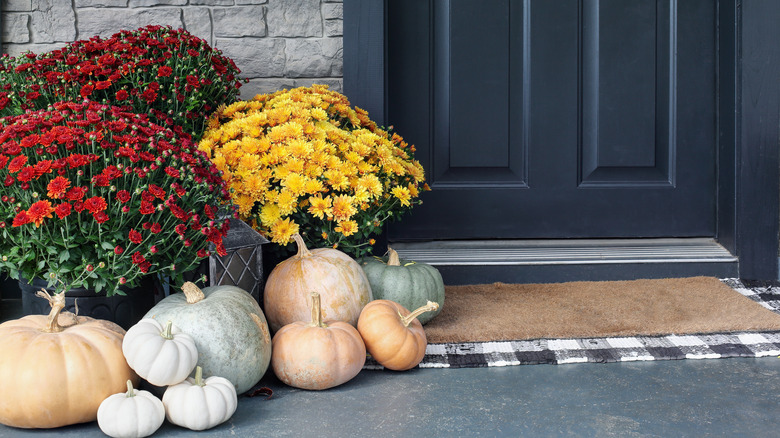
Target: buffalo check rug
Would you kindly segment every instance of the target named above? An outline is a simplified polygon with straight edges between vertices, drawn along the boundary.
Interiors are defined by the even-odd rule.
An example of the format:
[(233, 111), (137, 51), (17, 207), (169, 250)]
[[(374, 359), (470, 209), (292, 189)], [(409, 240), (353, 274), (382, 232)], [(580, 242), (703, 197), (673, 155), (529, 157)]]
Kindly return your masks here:
[[(419, 364), (419, 368), (446, 368), (489, 367), (538, 364), (605, 363), (613, 362), (742, 357), (780, 356), (780, 331), (762, 331), (758, 332), (745, 332), (644, 336), (561, 339), (535, 339), (529, 340), (428, 344), (423, 361)], [(736, 279), (721, 279), (724, 283), (766, 308), (780, 314), (780, 282), (752, 282)], [(369, 358), (364, 366), (368, 369), (381, 369), (382, 367)]]

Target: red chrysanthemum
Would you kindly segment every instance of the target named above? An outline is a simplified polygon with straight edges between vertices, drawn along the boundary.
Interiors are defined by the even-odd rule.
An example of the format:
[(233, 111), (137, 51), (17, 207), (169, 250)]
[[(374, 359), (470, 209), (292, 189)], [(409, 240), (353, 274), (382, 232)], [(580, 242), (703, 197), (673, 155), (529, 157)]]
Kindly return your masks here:
[(151, 214), (155, 212), (155, 208), (153, 204), (149, 202), (142, 201), (139, 210), (140, 213), (146, 215)]
[(58, 217), (59, 219), (63, 219), (68, 216), (71, 212), (72, 208), (71, 204), (64, 202), (55, 207), (55, 213)]
[(34, 223), (38, 227), (42, 224), (45, 218), (52, 218), (52, 214), (55, 210), (47, 199), (34, 202), (27, 211), (30, 221)]
[(84, 201), (84, 208), (91, 212), (93, 215), (103, 211), (107, 208), (107, 204), (106, 200), (102, 197), (98, 196), (93, 196)]
[(27, 212), (28, 211), (22, 210), (14, 217), (12, 224), (13, 227), (18, 227), (31, 222), (30, 217)]
[(80, 94), (82, 97), (86, 98), (91, 95), (94, 89), (94, 86), (90, 84), (86, 84), (88, 85), (84, 85), (81, 89)]
[(150, 184), (148, 188), (149, 193), (150, 193), (157, 198), (161, 200), (165, 199), (166, 195), (165, 191), (160, 187), (154, 184)]
[(131, 197), (130, 193), (126, 190), (121, 190), (117, 192), (116, 197), (121, 203), (125, 203), (129, 201)]
[(184, 224), (179, 224), (175, 226), (175, 229), (176, 233), (182, 236), (183, 236), (186, 231), (186, 225)]
[(153, 223), (150, 228), (150, 231), (155, 234), (157, 234), (161, 232), (162, 230), (162, 228), (160, 224), (158, 223)]
[(13, 158), (8, 166), (8, 172), (14, 173), (19, 171), (27, 164), (28, 159), (25, 155), (20, 155)]
[(93, 213), (93, 217), (98, 224), (101, 224), (106, 222), (111, 218), (104, 212), (106, 211), (101, 211), (94, 214)]
[(60, 199), (64, 197), (70, 185), (70, 181), (66, 178), (62, 176), (57, 176), (48, 183), (47, 188), (47, 196), (54, 199)]
[(117, 91), (115, 96), (118, 101), (122, 101), (127, 99), (129, 98), (129, 94), (126, 90), (122, 89), (122, 90)]
[(145, 258), (139, 251), (137, 251), (132, 255), (131, 259), (134, 264), (139, 264), (147, 260)]
[(80, 201), (85, 195), (87, 191), (87, 187), (73, 187), (66, 192), (65, 198), (70, 201)]
[(129, 232), (128, 238), (131, 242), (135, 244), (139, 244), (142, 242), (143, 238), (140, 232), (137, 231), (133, 229), (132, 228)]

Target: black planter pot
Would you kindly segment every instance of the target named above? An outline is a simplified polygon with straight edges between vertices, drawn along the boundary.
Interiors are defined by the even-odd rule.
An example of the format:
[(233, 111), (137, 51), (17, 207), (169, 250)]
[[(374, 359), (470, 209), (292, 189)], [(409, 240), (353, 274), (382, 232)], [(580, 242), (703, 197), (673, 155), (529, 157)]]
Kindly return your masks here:
[[(105, 292), (97, 293), (93, 290), (80, 288), (70, 290), (65, 293), (66, 301), (66, 310), (75, 313), (78, 302), (78, 316), (87, 316), (98, 319), (108, 320), (116, 323), (126, 330), (140, 320), (154, 305), (162, 296), (162, 288), (156, 277), (151, 276), (142, 279), (139, 286), (133, 289), (121, 288), (126, 294), (107, 297)], [(35, 295), (43, 288), (52, 295), (55, 289), (47, 287), (47, 282), (42, 279), (35, 279), (30, 283), (23, 279), (19, 279), (19, 287), (21, 292), (23, 311), (24, 315), (40, 314), (47, 315), (51, 309), (49, 303), (44, 299)]]

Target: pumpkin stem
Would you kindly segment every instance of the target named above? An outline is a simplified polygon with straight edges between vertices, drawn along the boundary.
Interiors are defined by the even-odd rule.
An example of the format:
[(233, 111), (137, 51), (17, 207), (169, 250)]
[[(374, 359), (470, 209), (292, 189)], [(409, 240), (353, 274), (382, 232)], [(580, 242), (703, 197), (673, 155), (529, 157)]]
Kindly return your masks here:
[(133, 387), (132, 381), (128, 379), (127, 382), (127, 388), (128, 390), (126, 394), (126, 397), (131, 398), (129, 397), (134, 397), (136, 396), (136, 392)]
[(164, 338), (168, 340), (170, 340), (174, 339), (174, 337), (172, 333), (172, 321), (168, 320), (164, 330), (160, 335)]
[(305, 244), (303, 238), (297, 233), (292, 236), (297, 246), (298, 250), (296, 257), (301, 258), (308, 257), (312, 255)]
[(203, 374), (201, 365), (196, 367), (195, 380), (195, 384), (202, 387), (205, 386), (205, 383), (202, 378)]
[(389, 255), (387, 263), (387, 266), (400, 266), (400, 262), (398, 253), (393, 249), (389, 247), (388, 246), (388, 251)]
[(205, 297), (204, 293), (198, 286), (193, 283), (188, 281), (182, 285), (182, 290), (185, 295), (187, 303), (194, 304), (204, 299)]
[(307, 325), (310, 327), (320, 327), (324, 328), (328, 326), (322, 321), (321, 302), (321, 298), (319, 293), (315, 292), (311, 292), (312, 305), (311, 306), (311, 322)]
[(63, 291), (53, 296), (48, 293), (44, 288), (35, 294), (38, 296), (47, 299), (51, 308), (51, 310), (47, 317), (47, 326), (43, 331), (50, 333), (56, 333), (60, 332), (64, 329), (59, 325), (58, 320), (59, 315), (65, 307), (65, 295)]
[(438, 303), (433, 302), (428, 300), (427, 304), (415, 310), (405, 317), (401, 316), (401, 320), (404, 326), (407, 327), (421, 314), (430, 311), (436, 311), (439, 307)]

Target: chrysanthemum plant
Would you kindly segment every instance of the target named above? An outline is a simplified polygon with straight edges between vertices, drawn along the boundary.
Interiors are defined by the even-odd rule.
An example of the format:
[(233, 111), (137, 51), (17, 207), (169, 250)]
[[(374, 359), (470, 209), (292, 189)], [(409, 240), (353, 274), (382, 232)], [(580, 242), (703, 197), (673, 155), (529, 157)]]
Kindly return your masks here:
[(0, 134), (0, 221), (0, 266), (14, 278), (43, 278), (59, 290), (82, 287), (113, 295), (121, 285), (135, 286), (143, 275), (158, 274), (178, 281), (184, 272), (196, 267), (201, 259), (208, 256), (211, 247), (224, 254), (222, 239), (228, 230), (225, 213), (217, 210), (231, 202), (226, 185), (214, 166), (187, 136), (178, 135), (170, 129), (151, 123), (146, 116), (128, 112), (121, 108), (86, 101), (82, 103), (63, 102), (54, 104), (50, 110), (31, 111), (22, 115), (3, 119)]
[(363, 110), (351, 107), (346, 97), (323, 86), (316, 85), (257, 96), (252, 101), (241, 101), (218, 109), (209, 121), (208, 128), (199, 144), (200, 149), (210, 156), (230, 188), (239, 216), (280, 245), (288, 245), (294, 234), (299, 233), (314, 247), (333, 247), (359, 258), (370, 251), (385, 222), (394, 220), (420, 202), (419, 192), (426, 189), (423, 167), (413, 158), (414, 148), (398, 135), (378, 127)]
[(70, 43), (62, 48), (38, 55), (31, 53), (15, 58), (4, 55), (0, 60), (0, 116), (19, 115), (29, 110), (44, 109), (49, 105), (62, 100), (79, 101), (86, 99), (109, 105), (126, 105), (138, 114), (148, 114), (155, 123), (192, 135), (197, 139), (202, 133), (209, 114), (220, 104), (233, 102), (237, 99), (241, 82), (238, 78), (240, 71), (232, 60), (200, 39), (183, 30), (159, 26), (148, 26), (132, 31), (122, 31), (107, 38), (95, 37)]

